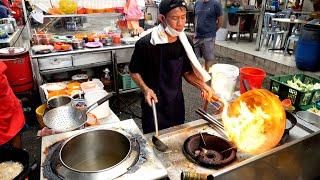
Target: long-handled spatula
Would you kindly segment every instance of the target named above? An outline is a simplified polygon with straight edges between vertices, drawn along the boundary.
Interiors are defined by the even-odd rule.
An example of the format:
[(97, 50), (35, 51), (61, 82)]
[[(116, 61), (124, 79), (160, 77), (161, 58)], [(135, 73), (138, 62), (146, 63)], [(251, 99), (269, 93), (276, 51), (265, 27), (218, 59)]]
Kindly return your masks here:
[(153, 99), (152, 100), (152, 106), (154, 121), (156, 134), (152, 137), (152, 141), (156, 149), (162, 152), (165, 152), (168, 148), (168, 146), (163, 143), (160, 139), (158, 139), (159, 134), (158, 129), (158, 124), (157, 115), (155, 103)]

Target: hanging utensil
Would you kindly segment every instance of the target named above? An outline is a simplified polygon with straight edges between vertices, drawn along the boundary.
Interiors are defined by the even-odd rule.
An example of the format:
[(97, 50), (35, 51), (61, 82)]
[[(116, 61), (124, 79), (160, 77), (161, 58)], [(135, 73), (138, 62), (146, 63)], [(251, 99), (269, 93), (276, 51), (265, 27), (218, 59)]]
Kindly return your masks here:
[(163, 143), (158, 137), (159, 135), (158, 128), (158, 124), (157, 115), (155, 103), (153, 99), (151, 100), (152, 102), (152, 107), (154, 120), (156, 135), (152, 137), (152, 141), (155, 146), (156, 149), (162, 152), (165, 152), (168, 148), (168, 146)]
[(43, 121), (44, 123), (47, 127), (59, 132), (62, 132), (74, 130), (79, 128), (85, 124), (87, 120), (87, 113), (94, 109), (112, 97), (112, 94), (110, 93), (96, 102), (91, 105), (84, 110), (80, 110), (74, 107), (70, 106), (64, 106), (58, 107), (48, 111), (45, 115), (44, 114)]

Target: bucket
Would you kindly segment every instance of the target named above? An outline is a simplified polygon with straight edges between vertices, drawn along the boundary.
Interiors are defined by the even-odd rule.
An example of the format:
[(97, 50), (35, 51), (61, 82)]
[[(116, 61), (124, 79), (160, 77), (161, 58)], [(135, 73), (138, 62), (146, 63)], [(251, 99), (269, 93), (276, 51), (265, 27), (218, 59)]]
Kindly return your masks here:
[[(91, 91), (84, 94), (86, 95), (84, 95), (87, 106), (87, 107), (96, 102), (107, 95), (108, 94), (107, 91), (103, 90), (93, 90), (95, 91)], [(107, 101), (105, 102), (91, 111), (89, 112), (94, 115), (97, 119), (101, 119), (109, 116), (110, 112), (109, 103), (109, 101)]]
[(217, 95), (222, 98), (226, 100), (231, 100), (234, 90), (237, 80), (238, 75), (239, 77), (239, 68), (235, 66), (227, 64), (214, 64), (211, 68), (212, 77), (211, 82), (211, 86)]
[(40, 106), (36, 108), (36, 117), (38, 121), (39, 125), (41, 129), (45, 127), (45, 124), (43, 122), (43, 118), (45, 111), (47, 107), (47, 105), (45, 104), (44, 104), (40, 105)]
[(9, 48), (4, 48), (0, 49), (0, 61), (2, 61), (6, 64), (7, 68), (5, 72), (6, 75), (8, 79), (8, 81), (14, 92), (22, 92), (27, 91), (33, 89), (33, 79), (31, 66), (30, 59), (28, 51), (24, 48), (15, 47), (11, 47)]
[(249, 67), (242, 67), (244, 68), (240, 68), (240, 92), (241, 94), (245, 92), (246, 92), (245, 88), (243, 84), (243, 80), (246, 79), (250, 87), (250, 89), (254, 89), (255, 88), (260, 89), (262, 86), (263, 81), (266, 75), (266, 72), (263, 70), (259, 68)]

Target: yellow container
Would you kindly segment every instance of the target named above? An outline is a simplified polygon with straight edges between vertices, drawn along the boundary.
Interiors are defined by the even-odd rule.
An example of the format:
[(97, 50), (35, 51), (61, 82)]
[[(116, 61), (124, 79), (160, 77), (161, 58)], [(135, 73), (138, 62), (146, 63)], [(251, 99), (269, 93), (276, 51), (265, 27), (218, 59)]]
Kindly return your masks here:
[(47, 108), (46, 104), (44, 104), (40, 105), (38, 108), (37, 106), (36, 112), (36, 116), (41, 129), (45, 127), (45, 124), (43, 122), (43, 118), (45, 111), (46, 107)]

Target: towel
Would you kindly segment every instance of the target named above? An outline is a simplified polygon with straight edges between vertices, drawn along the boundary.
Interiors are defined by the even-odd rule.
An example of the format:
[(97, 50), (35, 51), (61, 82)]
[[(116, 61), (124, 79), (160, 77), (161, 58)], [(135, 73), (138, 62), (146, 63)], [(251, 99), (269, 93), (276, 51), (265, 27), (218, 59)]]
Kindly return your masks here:
[[(189, 42), (185, 33), (182, 31), (179, 35), (179, 39), (181, 42), (185, 50), (188, 57), (191, 62), (192, 67), (195, 74), (198, 78), (205, 82), (209, 81), (211, 78), (210, 74), (202, 67), (195, 54), (192, 47)], [(150, 32), (152, 33), (151, 36), (150, 43), (154, 45), (160, 44), (164, 44), (168, 43), (168, 38), (166, 33), (165, 32), (164, 28), (161, 23), (160, 25), (157, 26), (146, 31), (144, 34), (149, 34)]]

